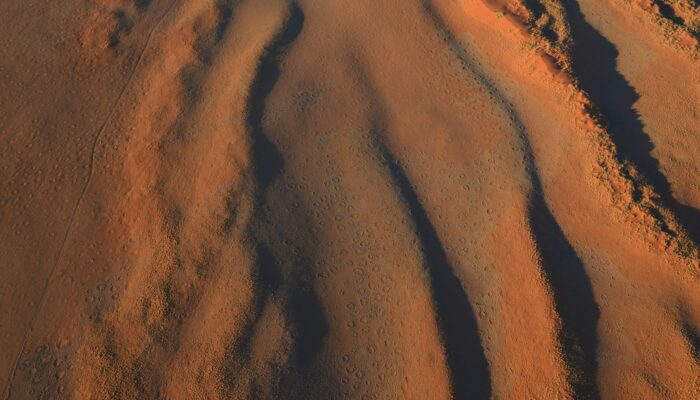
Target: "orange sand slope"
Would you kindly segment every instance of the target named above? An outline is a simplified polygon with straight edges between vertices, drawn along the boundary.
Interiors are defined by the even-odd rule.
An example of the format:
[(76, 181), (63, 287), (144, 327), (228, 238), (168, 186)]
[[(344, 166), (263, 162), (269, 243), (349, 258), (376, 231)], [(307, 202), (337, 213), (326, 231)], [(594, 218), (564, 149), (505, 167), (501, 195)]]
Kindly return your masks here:
[(353, 0), (121, 0), (9, 1), (0, 2), (0, 386), (4, 399), (698, 399), (700, 395), (700, 11), (697, 0)]

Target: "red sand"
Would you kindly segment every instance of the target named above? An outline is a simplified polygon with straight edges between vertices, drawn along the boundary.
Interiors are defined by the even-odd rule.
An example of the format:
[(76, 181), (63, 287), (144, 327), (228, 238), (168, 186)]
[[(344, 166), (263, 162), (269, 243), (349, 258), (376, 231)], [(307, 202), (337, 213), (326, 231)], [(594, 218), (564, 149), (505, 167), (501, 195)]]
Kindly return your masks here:
[(45, 2), (0, 2), (0, 378), (4, 399), (331, 399), (631, 399), (700, 397), (700, 163), (700, 12), (694, 0), (648, 0), (625, 3), (606, 0), (505, 1), (489, 0), (377, 1), (285, 0), (104, 0)]

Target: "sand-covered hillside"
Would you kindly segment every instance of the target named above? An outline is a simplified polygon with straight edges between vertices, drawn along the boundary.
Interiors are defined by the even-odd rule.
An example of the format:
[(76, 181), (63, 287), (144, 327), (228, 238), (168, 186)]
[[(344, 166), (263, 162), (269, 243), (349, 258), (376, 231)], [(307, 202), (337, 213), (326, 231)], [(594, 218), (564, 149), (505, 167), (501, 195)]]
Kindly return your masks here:
[(699, 399), (700, 393), (700, 4), (694, 0), (7, 0), (0, 2), (0, 389), (4, 399)]

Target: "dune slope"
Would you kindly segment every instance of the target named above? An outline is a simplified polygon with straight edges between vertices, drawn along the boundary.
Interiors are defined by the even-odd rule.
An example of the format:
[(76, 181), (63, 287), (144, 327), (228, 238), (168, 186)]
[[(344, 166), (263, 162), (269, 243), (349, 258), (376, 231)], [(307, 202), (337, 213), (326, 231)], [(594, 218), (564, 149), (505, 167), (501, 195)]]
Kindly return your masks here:
[(233, 398), (238, 399), (500, 399), (697, 398), (700, 394), (700, 166), (700, 62), (698, 5), (695, 1), (524, 0), (355, 0), (68, 0), (60, 2), (0, 2), (0, 256), (0, 380), (3, 399)]

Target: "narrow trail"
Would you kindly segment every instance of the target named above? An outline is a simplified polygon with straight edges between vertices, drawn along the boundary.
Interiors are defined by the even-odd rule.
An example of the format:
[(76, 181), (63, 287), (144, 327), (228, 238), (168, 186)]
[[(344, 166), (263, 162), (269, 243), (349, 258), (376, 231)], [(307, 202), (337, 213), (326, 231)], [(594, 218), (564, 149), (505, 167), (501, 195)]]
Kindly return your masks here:
[(71, 213), (66, 231), (62, 238), (57, 257), (50, 270), (47, 278), (40, 293), (40, 297), (29, 321), (28, 327), (21, 345), (16, 355), (6, 383), (4, 399), (8, 400), (11, 395), (12, 382), (15, 378), (15, 376), (20, 359), (25, 350), (27, 342), (32, 332), (34, 322), (44, 305), (48, 289), (54, 279), (57, 268), (60, 263), (78, 211), (86, 194), (94, 173), (95, 155), (98, 143), (109, 123), (113, 118), (124, 95), (129, 87), (138, 68), (145, 54), (148, 49), (152, 38), (154, 34), (178, 0), (172, 0), (150, 30), (149, 31), (142, 49), (127, 78), (125, 83), (114, 102), (107, 116), (97, 132), (90, 146), (90, 155), (88, 165), (88, 175), (82, 187), (75, 205)]

